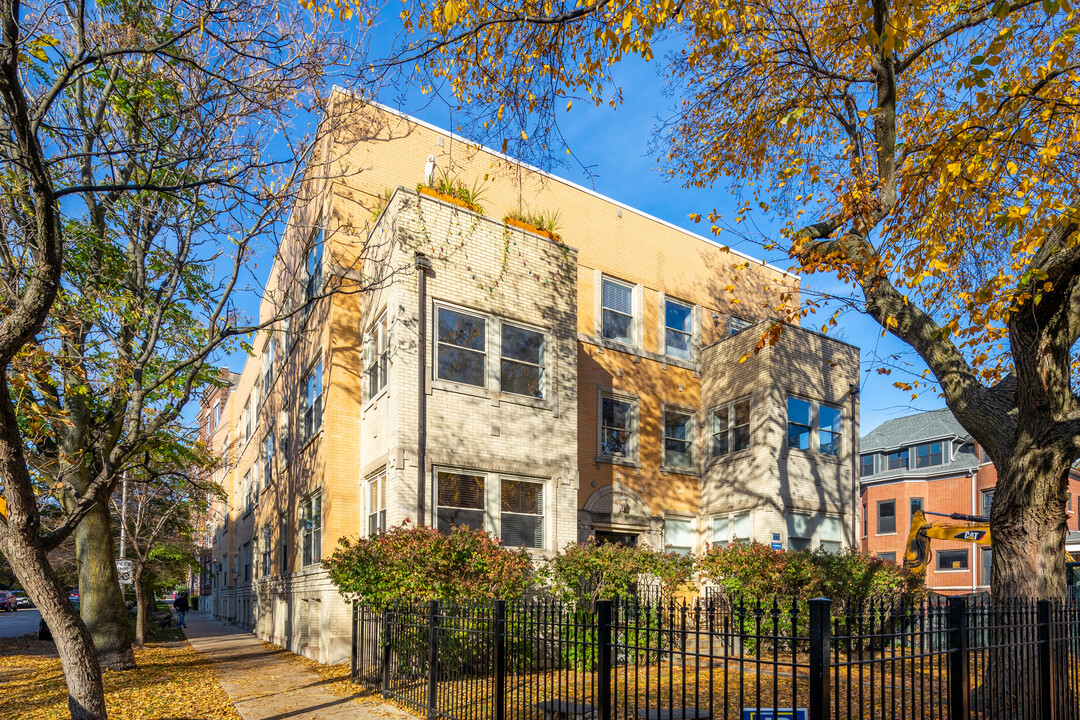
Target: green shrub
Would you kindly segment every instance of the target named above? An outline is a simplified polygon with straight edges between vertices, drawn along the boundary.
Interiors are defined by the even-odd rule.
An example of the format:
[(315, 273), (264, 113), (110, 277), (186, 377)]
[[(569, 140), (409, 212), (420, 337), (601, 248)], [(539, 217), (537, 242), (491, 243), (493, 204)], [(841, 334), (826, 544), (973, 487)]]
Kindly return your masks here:
[(570, 544), (558, 555), (547, 563), (544, 572), (553, 593), (561, 599), (589, 609), (600, 599), (629, 601), (637, 596), (639, 583), (657, 583), (663, 596), (670, 597), (672, 593), (690, 587), (695, 564), (692, 557), (658, 551), (643, 547), (628, 547), (618, 544), (599, 544), (592, 541), (582, 544)]
[(381, 534), (351, 541), (342, 537), (337, 550), (322, 563), (340, 592), (349, 599), (357, 599), (373, 607), (430, 600), (518, 598), (529, 588), (533, 577), (531, 560), (524, 550), (508, 550), (488, 534), (463, 526), (457, 526), (448, 534), (442, 534), (432, 527), (411, 527), (406, 523)]
[(756, 598), (768, 599), (774, 597), (805, 600), (822, 596), (834, 600), (834, 608), (853, 599), (866, 600), (888, 598), (918, 599), (924, 594), (921, 581), (898, 565), (885, 562), (870, 554), (852, 550), (842, 552), (774, 550), (760, 543), (747, 545), (731, 544), (724, 548), (714, 548), (697, 559), (697, 567), (702, 579), (720, 585), (729, 597)]

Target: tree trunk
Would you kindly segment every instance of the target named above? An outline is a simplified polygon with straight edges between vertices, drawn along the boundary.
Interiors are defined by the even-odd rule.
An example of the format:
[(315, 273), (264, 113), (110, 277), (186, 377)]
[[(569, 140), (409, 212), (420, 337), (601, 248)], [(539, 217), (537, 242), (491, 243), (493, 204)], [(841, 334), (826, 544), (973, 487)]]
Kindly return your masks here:
[(991, 578), (992, 590), (995, 598), (1062, 599), (1066, 592), (1065, 569), (1066, 502), (1068, 483), (1068, 472), (1072, 459), (1065, 451), (1050, 447), (1018, 447), (1009, 461), (997, 465), (998, 479), (991, 514), (993, 552)]
[(143, 583), (143, 573), (137, 564), (133, 579), (136, 599), (136, 619), (135, 644), (140, 647), (145, 646), (145, 641), (147, 629), (148, 610), (147, 605), (147, 595)]
[(128, 615), (116, 570), (110, 518), (106, 507), (99, 502), (88, 512), (75, 529), (76, 550), (82, 617), (93, 639), (101, 665), (112, 670), (128, 670), (136, 667), (128, 626)]
[(4, 552), (21, 584), (35, 604), (51, 633), (60, 657), (69, 695), (69, 710), (72, 720), (107, 720), (101, 669), (91, 636), (48, 563), (46, 554), (41, 546), (29, 543), (16, 532), (9, 531), (4, 538)]

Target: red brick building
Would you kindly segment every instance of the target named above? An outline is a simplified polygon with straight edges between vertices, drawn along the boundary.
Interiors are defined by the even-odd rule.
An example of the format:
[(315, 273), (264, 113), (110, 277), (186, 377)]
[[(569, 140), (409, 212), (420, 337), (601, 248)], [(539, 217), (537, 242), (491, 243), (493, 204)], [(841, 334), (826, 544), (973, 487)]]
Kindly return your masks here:
[[(946, 408), (890, 420), (864, 436), (861, 441), (860, 467), (862, 548), (885, 559), (902, 562), (913, 513), (920, 507), (925, 511), (989, 516), (997, 479), (996, 469), (979, 446)], [(928, 589), (947, 594), (989, 590), (992, 549), (966, 543), (933, 540), (926, 579)], [(1075, 504), (1080, 493), (1080, 474), (1073, 474), (1067, 504), (1069, 537), (1068, 548), (1076, 543), (1080, 524)]]

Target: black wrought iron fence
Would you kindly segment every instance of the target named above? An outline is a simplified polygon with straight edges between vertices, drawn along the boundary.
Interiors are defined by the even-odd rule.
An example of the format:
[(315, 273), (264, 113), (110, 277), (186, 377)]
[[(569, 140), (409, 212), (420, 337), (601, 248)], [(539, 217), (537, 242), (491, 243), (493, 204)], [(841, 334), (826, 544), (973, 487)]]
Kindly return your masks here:
[(600, 720), (722, 718), (737, 720), (817, 720), (850, 718), (976, 720), (1080, 720), (1080, 604), (1076, 600), (1005, 603), (962, 597), (921, 602), (867, 601), (835, 606), (830, 600), (733, 602), (716, 598), (694, 603), (660, 602), (649, 604), (600, 602), (592, 609), (551, 601), (413, 604), (377, 610), (355, 606), (352, 678), (427, 717), (454, 720)]

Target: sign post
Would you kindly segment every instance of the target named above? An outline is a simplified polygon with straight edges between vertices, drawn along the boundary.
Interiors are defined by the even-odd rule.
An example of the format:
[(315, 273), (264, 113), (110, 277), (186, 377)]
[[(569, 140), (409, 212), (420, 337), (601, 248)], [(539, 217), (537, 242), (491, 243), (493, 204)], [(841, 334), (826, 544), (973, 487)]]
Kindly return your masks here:
[(116, 566), (120, 584), (123, 585), (133, 585), (133, 561), (130, 559), (120, 558), (116, 560)]

